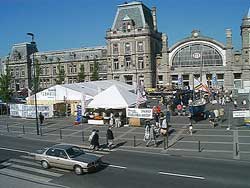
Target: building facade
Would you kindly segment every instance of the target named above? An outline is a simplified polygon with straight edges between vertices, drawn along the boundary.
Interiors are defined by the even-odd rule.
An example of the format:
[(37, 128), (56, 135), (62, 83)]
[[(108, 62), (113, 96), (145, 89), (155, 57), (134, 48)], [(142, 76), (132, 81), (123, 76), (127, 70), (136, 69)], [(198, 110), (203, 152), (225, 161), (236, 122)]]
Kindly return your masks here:
[(11, 86), (13, 90), (17, 91), (23, 88), (32, 88), (33, 53), (34, 55), (34, 62), (39, 64), (40, 68), (40, 90), (57, 84), (58, 71), (59, 67), (65, 71), (65, 78), (62, 83), (70, 83), (79, 82), (78, 74), (84, 69), (84, 81), (90, 81), (96, 64), (98, 65), (99, 79), (112, 79), (122, 81), (129, 84), (137, 83), (140, 80), (144, 80), (145, 87), (175, 87), (182, 88), (194, 85), (194, 79), (198, 79), (207, 83), (209, 87), (222, 87), (226, 89), (241, 88), (250, 83), (250, 12), (248, 12), (242, 21), (241, 27), (242, 51), (234, 51), (232, 41), (232, 31), (227, 28), (225, 32), (226, 44), (223, 44), (212, 38), (205, 36), (198, 30), (193, 30), (190, 36), (177, 42), (172, 46), (168, 46), (168, 36), (164, 33), (159, 32), (157, 28), (157, 19), (155, 6), (151, 9), (147, 7), (141, 2), (132, 2), (119, 5), (111, 28), (106, 31), (106, 41), (107, 45), (103, 47), (71, 49), (45, 52), (38, 52), (35, 42), (18, 44), (13, 46), (10, 55), (2, 60), (9, 67), (13, 81)]

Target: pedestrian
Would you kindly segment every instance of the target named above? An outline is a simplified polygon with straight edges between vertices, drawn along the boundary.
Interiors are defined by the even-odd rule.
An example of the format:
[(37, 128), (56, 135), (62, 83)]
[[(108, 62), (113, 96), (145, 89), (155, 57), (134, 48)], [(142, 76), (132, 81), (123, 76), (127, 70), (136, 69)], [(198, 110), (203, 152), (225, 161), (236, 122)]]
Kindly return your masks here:
[(189, 128), (189, 134), (192, 135), (193, 131), (192, 121), (190, 119)]
[(43, 125), (44, 117), (44, 116), (41, 111), (39, 114), (40, 125)]
[(221, 105), (223, 105), (224, 107), (225, 103), (225, 97), (222, 97), (222, 100)]
[(168, 123), (166, 119), (167, 118), (164, 118), (161, 124), (160, 133), (162, 136), (166, 136), (168, 133)]
[(116, 112), (114, 117), (115, 119), (115, 127), (119, 128), (121, 125), (120, 121), (121, 123), (120, 118), (120, 117), (119, 113)]
[(156, 146), (157, 146), (156, 136), (156, 132), (155, 129), (154, 124), (151, 124), (150, 126), (149, 135), (149, 139), (147, 143), (146, 144), (147, 148), (152, 141), (155, 147)]
[(96, 131), (94, 128), (89, 136), (88, 140), (90, 143), (89, 149), (92, 149), (93, 148), (93, 144), (92, 146), (91, 142)]
[(144, 140), (146, 142), (149, 140), (150, 136), (150, 125), (149, 121), (146, 121), (145, 129)]
[(110, 119), (109, 123), (112, 127), (114, 123), (114, 116), (112, 112), (110, 114)]
[(107, 130), (107, 142), (109, 150), (111, 150), (111, 148), (113, 144), (114, 137), (113, 133), (111, 129), (112, 129), (112, 126), (109, 126)]
[(99, 130), (95, 130), (95, 132), (93, 136), (90, 144), (93, 146), (93, 152), (96, 148), (98, 150), (100, 145), (99, 144), (99, 135), (98, 134)]
[(237, 108), (237, 100), (234, 100), (234, 107)]

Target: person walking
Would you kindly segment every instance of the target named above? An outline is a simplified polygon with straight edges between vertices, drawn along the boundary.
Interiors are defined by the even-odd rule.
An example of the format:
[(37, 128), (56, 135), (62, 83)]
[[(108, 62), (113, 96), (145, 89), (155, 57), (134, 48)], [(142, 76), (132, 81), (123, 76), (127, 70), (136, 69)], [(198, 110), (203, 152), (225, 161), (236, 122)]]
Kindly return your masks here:
[(97, 148), (98, 151), (100, 145), (99, 144), (99, 135), (98, 134), (99, 130), (95, 130), (95, 131), (90, 144), (93, 146), (93, 151)]
[(112, 126), (109, 126), (107, 130), (107, 142), (109, 150), (111, 150), (113, 143), (114, 137), (113, 133), (111, 129), (112, 129)]
[(44, 116), (41, 111), (39, 114), (40, 125), (43, 125), (44, 120)]
[(192, 121), (190, 121), (189, 126), (189, 134), (192, 135), (193, 131)]

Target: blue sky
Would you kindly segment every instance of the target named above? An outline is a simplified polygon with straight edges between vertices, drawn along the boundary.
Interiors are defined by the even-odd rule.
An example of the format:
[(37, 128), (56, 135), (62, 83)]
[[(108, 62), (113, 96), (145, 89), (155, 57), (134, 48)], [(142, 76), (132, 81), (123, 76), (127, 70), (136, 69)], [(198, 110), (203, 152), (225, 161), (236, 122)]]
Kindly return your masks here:
[[(30, 37), (25, 34), (28, 32), (34, 32), (39, 51), (48, 51), (82, 47), (105, 46), (105, 34), (107, 29), (111, 27), (117, 10), (117, 5), (123, 4), (126, 0), (0, 0), (0, 22), (1, 26), (0, 37), (0, 57), (9, 54), (12, 44), (30, 41)], [(143, 3), (150, 8), (156, 6), (157, 10), (158, 28), (159, 31), (167, 34), (169, 38), (169, 47), (175, 43), (190, 35), (193, 29), (199, 29), (203, 35), (213, 38), (225, 44), (225, 28), (231, 28), (233, 32), (233, 42), (235, 50), (241, 50), (240, 26), (242, 21), (243, 16), (247, 14), (250, 4), (250, 0), (144, 0)]]

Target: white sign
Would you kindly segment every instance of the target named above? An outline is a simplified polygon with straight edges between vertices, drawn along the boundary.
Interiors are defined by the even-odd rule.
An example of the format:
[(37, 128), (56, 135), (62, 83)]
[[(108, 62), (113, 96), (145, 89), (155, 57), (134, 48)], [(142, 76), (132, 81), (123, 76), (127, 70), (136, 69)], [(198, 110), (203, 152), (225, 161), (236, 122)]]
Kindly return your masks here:
[[(35, 107), (35, 105), (17, 104), (10, 104), (10, 115), (13, 116), (17, 117), (32, 118), (36, 118)], [(37, 105), (37, 108), (38, 116), (41, 111), (44, 116), (45, 118), (49, 118), (53, 117), (53, 105)]]
[(145, 109), (131, 108), (127, 108), (126, 111), (126, 115), (127, 117), (140, 118), (150, 119), (154, 118), (152, 116), (152, 109)]
[(233, 111), (233, 118), (244, 117), (250, 117), (250, 111), (249, 110), (245, 110), (243, 111)]

